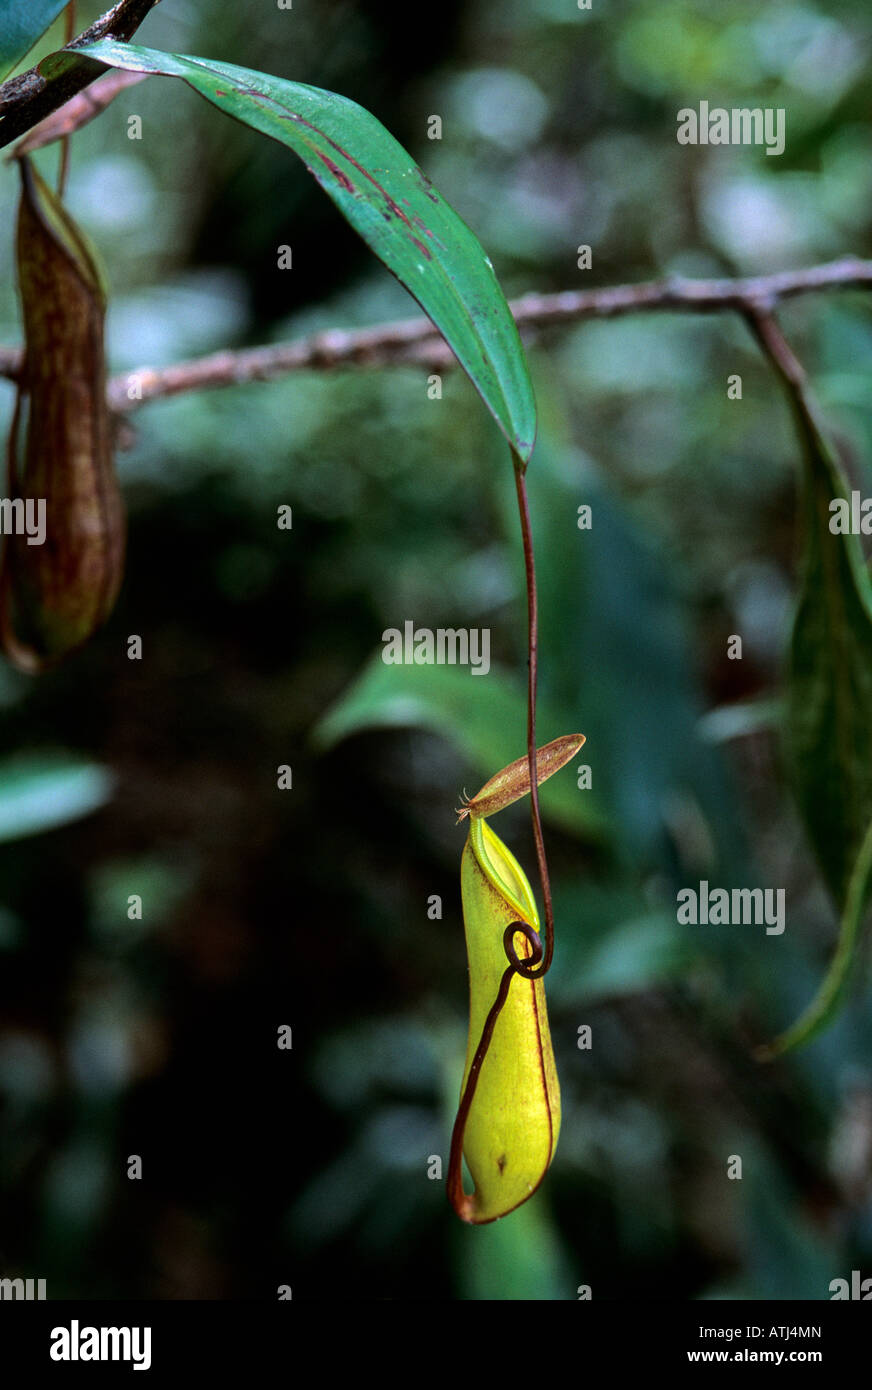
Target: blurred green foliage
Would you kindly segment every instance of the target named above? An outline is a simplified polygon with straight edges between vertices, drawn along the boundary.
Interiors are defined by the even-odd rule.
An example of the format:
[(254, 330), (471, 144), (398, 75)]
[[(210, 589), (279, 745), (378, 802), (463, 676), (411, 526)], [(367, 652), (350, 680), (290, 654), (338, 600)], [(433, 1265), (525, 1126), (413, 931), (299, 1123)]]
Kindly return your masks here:
[[(64, 755), (112, 771), (115, 792), (104, 809), (1, 848), (0, 1272), (48, 1278), (50, 1297), (272, 1298), (282, 1282), (298, 1297), (335, 1297), (337, 1284), (373, 1298), (574, 1298), (583, 1283), (599, 1298), (829, 1298), (829, 1280), (872, 1266), (872, 1018), (868, 958), (841, 1020), (804, 1052), (764, 1069), (749, 1056), (808, 1003), (831, 950), (837, 924), (788, 793), (775, 724), (718, 715), (725, 706), (764, 710), (779, 697), (796, 575), (796, 445), (775, 380), (740, 321), (659, 314), (544, 333), (529, 354), (543, 424), (528, 475), (541, 576), (543, 738), (580, 729), (593, 792), (556, 779), (549, 838), (559, 935), (547, 992), (565, 1118), (549, 1179), (531, 1203), (491, 1229), (461, 1229), (426, 1165), (446, 1153), (462, 1068), (467, 1003), (454, 806), (506, 757), (523, 751), (524, 597), (510, 461), (499, 435), (461, 374), (447, 374), (439, 403), (416, 370), (323, 372), (153, 404), (131, 417), (134, 437), (118, 458), (131, 524), (126, 589), (111, 625), (73, 661), (38, 682), (0, 672), (0, 760)], [(142, 44), (221, 58), (343, 92), (366, 104), (409, 149), (481, 239), (508, 294), (665, 276), (773, 272), (847, 252), (871, 255), (870, 11), (857, 0), (637, 3), (581, 11), (565, 0), (441, 5), (422, 46), (419, 17), (352, 0), (279, 10), (166, 0), (141, 28)], [(117, 372), (215, 349), (407, 316), (412, 301), (369, 256), (289, 153), (212, 113), (181, 85), (154, 80), (126, 92), (73, 142), (69, 203), (108, 263), (111, 367)], [(791, 301), (781, 321), (805, 364), (852, 486), (869, 488), (869, 299), (854, 291)], [(458, 673), (424, 671), (443, 691), (408, 692), (405, 668), (378, 668), (382, 630), (410, 618), (421, 626), (491, 627), (494, 674), (460, 686)], [(786, 108), (787, 152), (677, 145), (676, 111), (698, 101)], [(717, 885), (786, 888), (788, 929), (677, 925), (675, 891), (704, 878)], [(12, 272), (16, 172), (0, 166), (0, 341), (20, 340)], [(497, 830), (532, 871), (527, 812), (512, 807)], [(143, 662), (126, 660), (127, 634), (143, 636)], [(276, 507), (293, 505), (293, 532), (276, 530)], [(280, 764), (293, 764), (293, 792), (275, 790)], [(743, 375), (742, 402), (726, 399), (727, 375)], [(278, 1025), (293, 1026), (293, 1051), (276, 1051)], [(578, 244), (593, 246), (593, 271), (576, 269)], [(743, 660), (726, 659), (728, 636), (743, 633)], [(128, 1155), (143, 1155), (143, 1181), (127, 1180)], [(282, 243), (294, 246), (294, 271), (276, 269)], [(429, 114), (443, 115), (443, 140), (427, 140)], [(127, 139), (128, 114), (142, 115), (143, 140)], [(743, 1157), (742, 1181), (726, 1179), (729, 1155)], [(143, 894), (142, 921), (126, 916), (131, 893)], [(580, 504), (593, 506), (593, 530), (577, 529)], [(12, 391), (0, 382), (0, 413), (8, 424)]]

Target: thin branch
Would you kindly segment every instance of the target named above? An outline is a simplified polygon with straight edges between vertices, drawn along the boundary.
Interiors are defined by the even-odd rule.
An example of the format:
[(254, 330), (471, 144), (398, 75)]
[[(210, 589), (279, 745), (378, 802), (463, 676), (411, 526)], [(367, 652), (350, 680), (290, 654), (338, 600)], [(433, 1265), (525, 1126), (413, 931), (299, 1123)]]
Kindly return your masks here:
[(747, 278), (700, 280), (672, 277), (662, 280), (602, 289), (571, 291), (544, 296), (529, 294), (513, 302), (512, 307), (518, 323), (543, 328), (552, 323), (591, 317), (605, 318), (644, 311), (671, 310), (708, 313), (732, 309), (743, 312), (750, 306), (760, 310), (771, 309), (780, 301), (807, 293), (835, 288), (872, 287), (872, 261), (848, 255), (835, 261), (805, 269)]
[[(0, 85), (0, 149), (17, 139), (92, 83), (107, 68), (95, 61), (79, 59), (53, 77), (45, 78), (36, 67)], [(105, 37), (123, 41), (130, 39), (159, 0), (120, 0), (117, 4), (76, 37), (64, 50), (74, 59), (76, 49)]]
[[(107, 386), (110, 406), (118, 414), (130, 413), (146, 402), (193, 391), (257, 381), (269, 381), (299, 370), (323, 370), (351, 366), (380, 367), (411, 364), (440, 371), (456, 366), (456, 359), (428, 319), (421, 317), (360, 329), (323, 331), (289, 343), (222, 351), (162, 368), (143, 367), (112, 378)], [(808, 293), (837, 289), (872, 288), (872, 261), (850, 257), (801, 270), (743, 279), (691, 280), (678, 278), (598, 289), (526, 295), (510, 303), (516, 321), (527, 338), (539, 331), (589, 319), (610, 318), (628, 314), (664, 311), (703, 313), (734, 311), (746, 317), (767, 313), (778, 302)], [(19, 350), (0, 346), (0, 377), (17, 379), (21, 359)]]
[[(358, 330), (329, 330), (289, 343), (234, 351), (227, 350), (160, 369), (145, 368), (113, 379), (109, 385), (110, 406), (118, 413), (128, 413), (147, 401), (201, 389), (272, 379), (303, 369), (325, 370), (345, 366), (380, 367), (411, 364), (439, 372), (457, 365), (454, 355), (428, 319), (421, 317)], [(671, 310), (704, 313), (768, 308), (780, 301), (806, 293), (839, 288), (872, 288), (872, 262), (850, 257), (819, 266), (762, 277), (701, 281), (681, 279), (551, 294), (526, 294), (509, 305), (519, 327), (528, 338), (539, 330), (592, 318), (609, 318), (632, 313)]]
[[(358, 330), (329, 329), (290, 343), (236, 350), (223, 350), (207, 356), (156, 369), (146, 367), (112, 378), (107, 386), (111, 409), (122, 415), (149, 401), (203, 389), (228, 386), (247, 382), (272, 380), (302, 369), (325, 370), (345, 366), (384, 367), (411, 364), (443, 371), (457, 364), (453, 353), (428, 319), (419, 318)], [(3, 367), (3, 355), (0, 351), (0, 372)]]
[(806, 390), (807, 377), (805, 371), (769, 309), (748, 306), (745, 311), (745, 318), (756, 340), (782, 380), (792, 399), (807, 409)]

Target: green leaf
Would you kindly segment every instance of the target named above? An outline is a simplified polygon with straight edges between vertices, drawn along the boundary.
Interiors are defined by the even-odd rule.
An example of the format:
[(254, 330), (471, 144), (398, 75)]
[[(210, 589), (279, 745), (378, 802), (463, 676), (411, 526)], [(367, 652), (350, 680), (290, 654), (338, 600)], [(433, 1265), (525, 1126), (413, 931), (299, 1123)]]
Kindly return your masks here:
[(113, 779), (106, 770), (93, 764), (72, 762), (67, 759), (36, 755), (26, 758), (17, 758), (0, 765), (0, 842), (9, 842), (44, 832), (86, 816), (105, 804), (113, 791)]
[(6, 78), (65, 8), (68, 0), (7, 0), (0, 10), (0, 82)]
[[(526, 462), (532, 451), (536, 428), (535, 403), (520, 337), (490, 262), (473, 233), (444, 200), (409, 155), (372, 114), (350, 100), (333, 93), (218, 61), (169, 54), (103, 39), (76, 51), (110, 66), (135, 71), (179, 77), (224, 112), (292, 149), (372, 250), (411, 293), (444, 336), (514, 450)], [(52, 59), (40, 66), (47, 76)]]
[(784, 702), (781, 698), (768, 696), (736, 701), (712, 709), (698, 720), (696, 728), (697, 735), (705, 742), (713, 744), (723, 743), (781, 727), (785, 718)]
[(757, 1055), (760, 1061), (769, 1060), (808, 1042), (834, 1019), (839, 1009), (852, 976), (872, 871), (872, 823), (869, 824), (848, 885), (846, 904), (841, 922), (837, 947), (829, 969), (815, 997), (796, 1022), (771, 1043), (757, 1050)]
[[(442, 665), (387, 665), (377, 652), (350, 686), (314, 727), (312, 737), (317, 748), (326, 749), (360, 730), (382, 727), (421, 727), (437, 732), (453, 742), (476, 772), (486, 777), (523, 754), (523, 738), (518, 733), (526, 728), (526, 691), (507, 674), (492, 664), (487, 674), (479, 677), (464, 669)], [(570, 832), (591, 837), (604, 833), (605, 820), (593, 790), (578, 790), (576, 778), (567, 773), (546, 783), (539, 791), (543, 816)], [(540, 700), (537, 725), (542, 736), (568, 722)]]
[[(603, 1001), (658, 988), (687, 975), (692, 962), (686, 946), (677, 935), (674, 913), (644, 912), (611, 928), (597, 940), (580, 942), (581, 928), (578, 916), (569, 917), (576, 929), (572, 938), (566, 932), (561, 942), (561, 974), (572, 981), (564, 987), (574, 1001)], [(555, 981), (548, 986), (558, 994), (563, 993)]]
[(862, 841), (872, 818), (872, 590), (857, 535), (831, 533), (830, 501), (849, 497), (845, 482), (806, 397), (801, 392), (792, 400), (803, 450), (802, 505), (804, 516), (805, 542), (800, 595), (792, 635), (789, 671), (786, 744), (792, 783), (815, 852), (840, 913), (845, 909), (849, 885)]

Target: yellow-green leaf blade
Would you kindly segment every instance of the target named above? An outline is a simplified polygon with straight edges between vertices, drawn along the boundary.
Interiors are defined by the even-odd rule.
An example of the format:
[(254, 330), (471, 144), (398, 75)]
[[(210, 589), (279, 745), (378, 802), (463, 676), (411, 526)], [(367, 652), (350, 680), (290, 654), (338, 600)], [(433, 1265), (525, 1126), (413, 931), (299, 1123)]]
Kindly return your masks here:
[(801, 589), (791, 640), (787, 719), (787, 751), (794, 790), (813, 847), (841, 915), (844, 910), (854, 866), (872, 814), (872, 590), (857, 535), (831, 532), (831, 501), (849, 498), (846, 483), (809, 403), (804, 397), (794, 401), (803, 452), (802, 501), (805, 541)]
[(851, 978), (872, 872), (872, 823), (869, 824), (848, 887), (845, 909), (841, 920), (838, 943), (829, 969), (815, 997), (794, 1024), (777, 1037), (772, 1043), (758, 1049), (757, 1057), (763, 1061), (770, 1060), (808, 1042), (828, 1025), (836, 1016)]

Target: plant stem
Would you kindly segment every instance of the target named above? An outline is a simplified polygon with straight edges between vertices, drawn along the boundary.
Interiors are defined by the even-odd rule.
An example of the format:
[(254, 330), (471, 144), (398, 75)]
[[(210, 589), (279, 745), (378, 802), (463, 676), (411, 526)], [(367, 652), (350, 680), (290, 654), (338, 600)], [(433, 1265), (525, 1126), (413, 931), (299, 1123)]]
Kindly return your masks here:
[(524, 464), (517, 455), (513, 455), (515, 480), (522, 534), (526, 580), (528, 623), (528, 678), (527, 751), (530, 781), (531, 816), (543, 902), (543, 912), (545, 924), (545, 943), (543, 959), (537, 975), (544, 975), (550, 967), (554, 948), (554, 927), (551, 888), (543, 835), (539, 801), (536, 731), (536, 714), (538, 671), (538, 623), (535, 560)]
[[(526, 979), (535, 980), (546, 974), (552, 962), (554, 946), (554, 926), (552, 896), (539, 806), (536, 734), (536, 714), (538, 671), (538, 626), (537, 591), (533, 539), (523, 460), (513, 450), (513, 462), (522, 536), (526, 580), (528, 665), (527, 752), (530, 786), (532, 825), (542, 892), (545, 927), (545, 945), (543, 950), (537, 934), (522, 923), (511, 923), (504, 934), (504, 945), (509, 963), (501, 979), (496, 998), (488, 1013), (467, 1077), (452, 1132), (446, 1188), (449, 1201), (459, 1216), (466, 1220), (474, 1199), (462, 1189), (462, 1159), (464, 1134), (480, 1073), (488, 1052), (496, 1023), (507, 999), (513, 975), (520, 974)], [(519, 960), (511, 944), (514, 929), (523, 930), (532, 949), (530, 966)]]
[[(62, 138), (57, 190), (60, 200), (64, 196), (69, 170), (70, 148), (70, 136), (66, 135)], [(65, 22), (64, 43), (65, 47), (71, 42), (75, 34), (76, 0), (70, 0), (65, 12)]]

